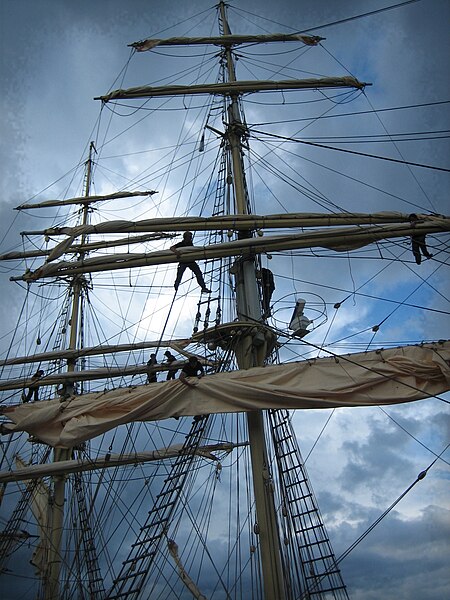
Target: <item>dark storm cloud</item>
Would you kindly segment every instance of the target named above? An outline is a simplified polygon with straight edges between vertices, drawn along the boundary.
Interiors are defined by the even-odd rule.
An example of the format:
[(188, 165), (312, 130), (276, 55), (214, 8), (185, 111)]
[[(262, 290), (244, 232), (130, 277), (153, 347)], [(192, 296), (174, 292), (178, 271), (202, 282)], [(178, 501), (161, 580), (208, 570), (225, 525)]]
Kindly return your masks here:
[(404, 445), (404, 441), (396, 428), (387, 429), (386, 425), (376, 421), (371, 424), (371, 431), (364, 442), (346, 442), (342, 443), (342, 449), (349, 457), (348, 462), (341, 474), (343, 484), (350, 490), (356, 490), (359, 485), (371, 485), (381, 478), (389, 477), (399, 472), (406, 474), (412, 471), (411, 462), (399, 455), (398, 448)]
[[(352, 591), (353, 600), (383, 598), (387, 600), (417, 598), (424, 600), (437, 600), (445, 596), (448, 589), (448, 575), (446, 571), (448, 566), (450, 523), (450, 511), (437, 507), (427, 506), (418, 517), (405, 521), (394, 511), (388, 514), (372, 533), (360, 543), (342, 563), (343, 572), (347, 574), (347, 581)], [(357, 538), (371, 522), (368, 520), (358, 528)], [(348, 531), (344, 536), (348, 539)]]

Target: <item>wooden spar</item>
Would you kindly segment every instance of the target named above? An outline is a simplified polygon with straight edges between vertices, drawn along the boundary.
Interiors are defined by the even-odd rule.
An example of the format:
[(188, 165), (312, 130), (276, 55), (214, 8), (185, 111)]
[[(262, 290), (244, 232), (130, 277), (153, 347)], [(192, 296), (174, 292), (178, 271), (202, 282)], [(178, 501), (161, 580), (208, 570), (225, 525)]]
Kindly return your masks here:
[(407, 225), (379, 226), (335, 229), (327, 232), (321, 231), (282, 236), (269, 236), (239, 239), (231, 242), (200, 247), (190, 247), (180, 249), (181, 258), (169, 250), (159, 251), (150, 253), (120, 254), (71, 262), (65, 261), (45, 264), (33, 272), (28, 272), (21, 276), (11, 277), (10, 281), (25, 281), (29, 282), (50, 277), (63, 277), (83, 273), (90, 273), (156, 265), (203, 260), (235, 256), (243, 258), (262, 253), (318, 247), (326, 248), (337, 251), (344, 251), (356, 249), (372, 243), (388, 239), (420, 234), (437, 233), (450, 230), (450, 217), (437, 218), (433, 221), (418, 224), (414, 229)]
[[(76, 382), (115, 378), (125, 376), (131, 376), (162, 371), (167, 371), (171, 369), (181, 369), (186, 363), (186, 361), (180, 360), (170, 364), (164, 363), (159, 364), (155, 367), (148, 367), (147, 364), (133, 365), (125, 367), (116, 367), (112, 368), (108, 367), (91, 370), (86, 370), (57, 373), (53, 375), (47, 375), (39, 380), (39, 387), (65, 384), (68, 385)], [(28, 387), (35, 382), (30, 378), (18, 379), (4, 380), (0, 381), (0, 391), (19, 389)], [(198, 357), (199, 361), (203, 364), (209, 366), (215, 366), (215, 363)], [(74, 360), (76, 355), (70, 355), (69, 360)]]
[[(71, 473), (91, 471), (107, 468), (128, 465), (135, 465), (147, 462), (159, 461), (164, 459), (173, 458), (179, 455), (182, 445), (177, 446), (172, 446), (165, 449), (148, 452), (141, 452), (127, 455), (119, 454), (93, 460), (63, 460), (58, 462), (41, 464), (34, 464), (15, 470), (0, 472), (0, 483), (8, 483), (16, 481), (24, 481), (62, 474), (67, 475)], [(236, 447), (249, 445), (246, 442), (233, 444), (229, 443), (221, 443), (202, 446), (195, 450), (194, 453), (212, 460), (219, 460), (211, 452), (230, 452)]]
[[(93, 242), (81, 245), (74, 245), (69, 247), (65, 252), (67, 254), (71, 253), (76, 254), (83, 252), (89, 252), (95, 250), (125, 245), (129, 246), (129, 245), (164, 239), (170, 239), (176, 236), (176, 234), (154, 233), (144, 235), (125, 238), (117, 240)], [(50, 255), (53, 249), (49, 249), (47, 250), (40, 250), (25, 252), (12, 252), (0, 255), (0, 260), (14, 260), (26, 258), (31, 258)]]
[(153, 348), (164, 347), (171, 348), (178, 352), (190, 343), (190, 339), (172, 339), (168, 340), (162, 340), (124, 344), (110, 345), (87, 347), (80, 349), (54, 351), (6, 359), (0, 362), (0, 366), (15, 365), (46, 362), (58, 359), (79, 358), (89, 356), (115, 354), (123, 352), (128, 352)]
[(269, 91), (284, 91), (306, 89), (354, 88), (361, 89), (370, 84), (362, 82), (351, 76), (342, 77), (315, 78), (298, 80), (266, 81), (231, 81), (222, 83), (191, 85), (176, 85), (155, 87), (149, 86), (141, 86), (125, 89), (115, 90), (106, 95), (93, 98), (105, 102), (118, 99), (147, 98), (173, 96), (182, 96), (212, 94), (218, 94), (228, 96), (235, 96), (246, 93)]
[(274, 42), (302, 42), (307, 45), (317, 45), (324, 37), (300, 34), (287, 34), (275, 33), (277, 34), (259, 35), (241, 35), (231, 34), (219, 36), (203, 37), (175, 37), (164, 39), (147, 39), (129, 44), (129, 46), (134, 48), (139, 52), (150, 50), (157, 46), (198, 45), (204, 45), (209, 44), (227, 47), (244, 44), (250, 44)]
[(86, 196), (78, 197), (62, 200), (49, 200), (37, 203), (23, 204), (15, 208), (14, 210), (32, 209), (37, 208), (56, 207), (74, 204), (88, 205), (95, 202), (126, 198), (137, 196), (146, 196), (156, 194), (156, 191), (137, 191), (133, 192), (118, 192), (106, 195)]
[[(43, 230), (23, 231), (21, 235), (34, 235), (57, 236), (61, 235), (78, 236), (84, 233), (93, 234), (135, 233), (172, 231), (176, 232), (193, 231), (246, 231), (250, 229), (305, 228), (312, 227), (364, 225), (403, 223), (409, 223), (409, 215), (396, 212), (383, 212), (379, 213), (331, 213), (326, 215), (318, 213), (285, 213), (266, 215), (238, 214), (210, 217), (196, 217), (198, 216), (156, 218), (138, 221), (109, 221), (93, 225), (70, 227), (56, 227)], [(428, 222), (438, 218), (433, 216), (419, 214), (419, 219)]]

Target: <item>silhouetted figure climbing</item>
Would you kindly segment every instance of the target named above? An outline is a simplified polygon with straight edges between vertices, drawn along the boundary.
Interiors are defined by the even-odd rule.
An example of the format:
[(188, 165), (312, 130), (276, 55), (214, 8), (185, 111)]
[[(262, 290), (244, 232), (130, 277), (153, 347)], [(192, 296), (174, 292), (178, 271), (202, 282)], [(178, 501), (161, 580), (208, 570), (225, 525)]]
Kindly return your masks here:
[[(158, 382), (157, 381), (157, 375), (156, 371), (150, 371), (152, 372), (148, 372), (147, 379), (148, 383)], [(147, 364), (148, 368), (158, 364), (156, 354), (152, 353), (151, 355), (150, 353), (150, 358)]]
[[(176, 357), (169, 351), (167, 351), (163, 354), (166, 356), (167, 362), (170, 365), (174, 362), (176, 361)], [(168, 370), (166, 380), (168, 380), (175, 379), (175, 376), (178, 370), (178, 369), (174, 368), (176, 369), (170, 369)]]
[(39, 387), (38, 382), (44, 375), (44, 370), (37, 370), (35, 374), (32, 376), (30, 386), (27, 393), (24, 392), (22, 395), (22, 402), (29, 402), (33, 396), (33, 401), (39, 401)]
[[(429, 253), (426, 245), (425, 234), (416, 234), (411, 236), (412, 250), (416, 262), (419, 266), (421, 263), (421, 253), (428, 259), (432, 258), (433, 255)], [(418, 222), (420, 222), (416, 214), (410, 214), (409, 217), (411, 227), (415, 227)]]
[[(209, 293), (212, 291), (207, 288), (201, 271), (196, 262), (192, 261), (192, 262), (179, 263), (176, 278), (174, 285), (175, 290), (178, 290), (178, 288), (185, 270), (188, 268), (193, 272), (196, 277), (198, 283), (204, 293)], [(183, 234), (183, 240), (174, 245), (169, 249), (177, 255), (178, 259), (180, 255), (178, 248), (193, 246), (193, 236), (191, 232), (188, 231)]]
[(261, 268), (262, 295), (262, 302), (264, 313), (264, 317), (267, 317), (271, 315), (270, 304), (272, 295), (275, 289), (274, 278), (273, 273), (269, 269), (265, 268)]

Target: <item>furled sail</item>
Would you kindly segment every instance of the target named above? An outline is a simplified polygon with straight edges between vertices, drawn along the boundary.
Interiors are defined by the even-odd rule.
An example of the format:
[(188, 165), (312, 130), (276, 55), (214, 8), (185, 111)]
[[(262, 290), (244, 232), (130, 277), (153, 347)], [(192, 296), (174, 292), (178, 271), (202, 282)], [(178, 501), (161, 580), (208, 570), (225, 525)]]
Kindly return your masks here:
[[(25, 231), (25, 235), (39, 235), (54, 236), (59, 235), (78, 236), (91, 234), (160, 232), (168, 230), (181, 232), (187, 229), (193, 231), (240, 230), (272, 228), (335, 226), (340, 225), (355, 225), (409, 222), (409, 214), (391, 211), (374, 213), (331, 213), (327, 214), (317, 213), (283, 213), (263, 215), (246, 215), (236, 214), (206, 217), (197, 216), (153, 218), (135, 221), (117, 220), (94, 224), (79, 225), (74, 227), (54, 227), (38, 231)], [(421, 222), (435, 222), (437, 216), (419, 214)]]
[(63, 261), (52, 264), (48, 262), (33, 272), (27, 272), (23, 276), (10, 278), (14, 280), (31, 281), (44, 278), (73, 275), (85, 272), (97, 272), (144, 266), (174, 263), (180, 260), (187, 262), (233, 256), (250, 256), (254, 253), (268, 253), (278, 251), (317, 247), (322, 247), (337, 251), (353, 250), (375, 242), (390, 238), (403, 237), (417, 233), (424, 234), (450, 230), (450, 217), (435, 217), (433, 221), (418, 224), (414, 229), (407, 225), (393, 225), (340, 228), (288, 235), (267, 236), (243, 239), (201, 247), (189, 247), (181, 249), (181, 259), (169, 249), (150, 253), (126, 253), (88, 258), (81, 261)]
[(187, 387), (179, 380), (71, 397), (67, 401), (51, 400), (3, 408), (3, 413), (11, 421), (2, 424), (2, 432), (26, 431), (52, 446), (73, 446), (123, 424), (135, 421), (147, 421), (202, 414), (247, 412), (262, 409), (309, 409), (385, 405), (409, 402), (438, 395), (450, 389), (450, 340), (437, 343), (405, 347), (339, 356), (210, 375), (199, 380), (194, 387)]
[(303, 42), (305, 45), (316, 46), (324, 37), (300, 34), (280, 34), (260, 35), (227, 35), (207, 37), (174, 37), (166, 39), (147, 39), (129, 44), (139, 52), (147, 51), (159, 46), (196, 45), (204, 45), (208, 44), (224, 46), (232, 46), (244, 44), (251, 44), (273, 42)]
[(43, 202), (23, 204), (15, 208), (15, 210), (20, 210), (38, 208), (53, 207), (64, 206), (74, 204), (81, 204), (85, 205), (97, 202), (138, 196), (153, 195), (157, 193), (156, 191), (143, 191), (127, 192), (123, 191), (104, 195), (86, 196), (71, 198), (63, 200), (48, 200)]
[[(155, 233), (150, 233), (140, 236), (132, 236), (115, 240), (94, 242), (76, 245), (72, 245), (65, 249), (65, 253), (71, 253), (75, 254), (83, 252), (86, 253), (96, 250), (112, 247), (122, 246), (124, 245), (129, 246), (146, 242), (164, 239), (174, 238), (177, 234)], [(48, 249), (44, 250), (38, 250), (22, 252), (10, 252), (0, 255), (0, 261), (7, 260), (14, 260), (47, 256), (47, 261), (49, 261), (54, 249)], [(76, 239), (71, 236), (70, 239)]]
[(175, 96), (183, 95), (214, 94), (233, 95), (264, 91), (292, 90), (305, 89), (339, 88), (346, 87), (361, 89), (370, 84), (362, 82), (351, 76), (338, 77), (312, 78), (311, 79), (274, 81), (270, 80), (264, 81), (237, 81), (221, 83), (192, 85), (173, 85), (156, 87), (146, 86), (141, 86), (125, 89), (118, 89), (95, 99), (107, 102), (118, 99)]

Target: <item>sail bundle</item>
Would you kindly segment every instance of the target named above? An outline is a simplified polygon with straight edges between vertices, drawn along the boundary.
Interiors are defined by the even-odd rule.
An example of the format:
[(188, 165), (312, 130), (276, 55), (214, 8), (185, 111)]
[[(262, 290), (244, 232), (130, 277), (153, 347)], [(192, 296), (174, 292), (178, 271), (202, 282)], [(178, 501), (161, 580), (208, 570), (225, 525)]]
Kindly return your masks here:
[(63, 402), (53, 400), (7, 407), (3, 411), (9, 422), (1, 424), (3, 433), (26, 431), (49, 445), (71, 447), (123, 424), (138, 421), (150, 421), (182, 416), (217, 413), (234, 413), (270, 409), (311, 409), (399, 404), (436, 396), (450, 389), (450, 340), (441, 343), (411, 346), (269, 366), (205, 376), (191, 389), (178, 380), (79, 396), (73, 396)]
[(325, 38), (318, 36), (299, 34), (291, 34), (275, 33), (277, 34), (259, 35), (243, 35), (231, 34), (219, 36), (205, 37), (175, 37), (164, 39), (146, 39), (129, 45), (139, 52), (147, 51), (159, 46), (198, 45), (206, 45), (208, 44), (229, 47), (244, 44), (252, 44), (274, 42), (301, 42), (312, 47), (316, 45)]
[[(336, 251), (345, 251), (357, 249), (369, 244), (390, 238), (404, 237), (415, 233), (427, 234), (450, 230), (450, 217), (436, 216), (412, 229), (410, 225), (379, 225), (349, 228), (339, 228), (287, 235), (268, 236), (244, 239), (202, 247), (190, 247), (181, 249), (181, 260), (170, 249), (148, 253), (126, 253), (94, 257), (79, 261), (62, 261), (55, 263), (48, 262), (35, 271), (26, 273), (20, 277), (11, 278), (13, 280), (32, 281), (43, 278), (73, 275), (85, 272), (97, 272), (144, 266), (174, 263), (180, 261), (188, 262), (235, 256), (247, 257), (257, 253), (268, 253), (278, 251), (320, 247)], [(67, 250), (66, 241), (56, 247), (53, 257), (57, 257), (59, 248)], [(72, 242), (80, 231), (73, 232), (69, 238)], [(126, 221), (121, 225), (126, 227)]]
[(150, 86), (139, 86), (126, 89), (117, 89), (104, 96), (94, 98), (105, 102), (120, 99), (164, 97), (171, 96), (209, 94), (219, 94), (227, 96), (257, 92), (307, 89), (340, 88), (353, 88), (362, 90), (368, 83), (362, 82), (351, 76), (341, 77), (314, 78), (300, 80), (262, 81), (237, 81), (221, 83), (190, 85), (174, 85), (154, 87)]
[(49, 200), (36, 203), (25, 203), (15, 208), (15, 210), (21, 210), (39, 208), (43, 208), (65, 206), (74, 204), (79, 205), (86, 205), (98, 202), (112, 200), (128, 198), (138, 196), (150, 196), (156, 194), (156, 191), (138, 191), (130, 192), (122, 191), (103, 195), (75, 197), (62, 200)]
[[(384, 211), (375, 213), (311, 213), (294, 212), (262, 215), (254, 214), (233, 214), (209, 217), (195, 216), (167, 217), (146, 219), (134, 221), (120, 220), (105, 221), (101, 223), (62, 227), (53, 227), (38, 231), (25, 231), (26, 235), (42, 234), (48, 236), (60, 235), (77, 236), (92, 234), (162, 232), (167, 230), (183, 232), (187, 229), (197, 231), (225, 230), (229, 229), (234, 231), (265, 228), (310, 227), (345, 225), (381, 224), (409, 222), (408, 214), (392, 211)], [(421, 221), (433, 222), (441, 216), (425, 215), (420, 215)]]

